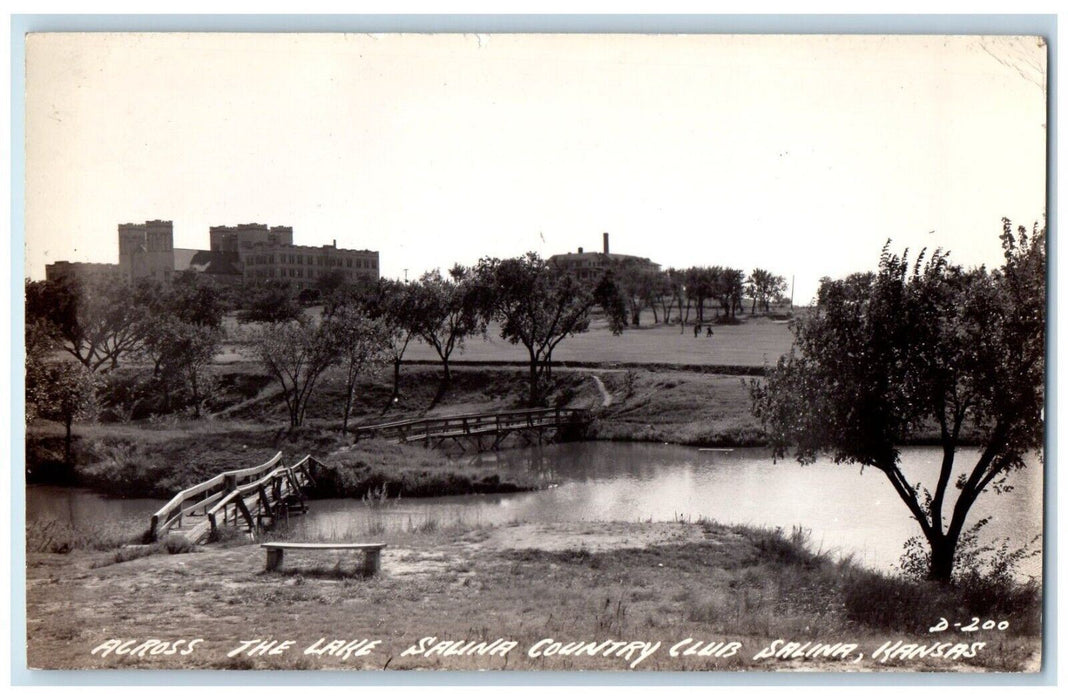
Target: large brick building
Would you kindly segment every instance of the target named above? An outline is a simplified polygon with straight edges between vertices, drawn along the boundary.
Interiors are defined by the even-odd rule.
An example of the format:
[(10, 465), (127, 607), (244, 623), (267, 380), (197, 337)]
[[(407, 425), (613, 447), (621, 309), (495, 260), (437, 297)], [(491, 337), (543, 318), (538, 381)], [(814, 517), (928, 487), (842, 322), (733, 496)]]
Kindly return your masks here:
[(45, 278), (49, 281), (57, 281), (63, 279), (72, 279), (82, 281), (87, 281), (120, 275), (119, 265), (111, 263), (98, 263), (57, 261), (45, 266)]
[(576, 253), (557, 254), (549, 257), (548, 261), (562, 269), (571, 273), (580, 280), (584, 281), (597, 282), (609, 268), (619, 265), (631, 264), (638, 265), (654, 272), (659, 271), (660, 265), (647, 258), (623, 254), (611, 253), (609, 247), (609, 235), (606, 231), (603, 235), (603, 252), (586, 252), (580, 246)]
[(119, 246), (119, 272), (127, 280), (150, 278), (164, 281), (185, 270), (204, 275), (220, 283), (230, 283), (258, 279), (286, 279), (301, 289), (314, 287), (319, 278), (336, 271), (349, 280), (363, 279), (374, 280), (379, 277), (379, 255), (377, 251), (338, 248), (335, 240), (329, 245), (316, 246), (294, 245), (292, 227), (252, 223), (233, 226), (212, 226), (209, 230), (210, 250), (175, 249), (173, 245), (173, 222), (154, 220), (139, 224), (120, 224), (118, 228)]
[(118, 229), (119, 251), (119, 270), (124, 279), (133, 280), (147, 277), (163, 281), (172, 279), (175, 271), (175, 255), (173, 245), (173, 221), (152, 220), (141, 224), (119, 224)]
[(336, 271), (349, 280), (363, 279), (374, 280), (379, 277), (379, 255), (377, 251), (338, 248), (335, 241), (328, 245), (316, 246), (294, 245), (292, 227), (269, 227), (263, 224), (244, 224), (233, 227), (217, 226), (210, 228), (211, 253), (236, 254), (245, 279), (286, 279), (299, 288), (309, 288), (315, 285), (318, 278)]

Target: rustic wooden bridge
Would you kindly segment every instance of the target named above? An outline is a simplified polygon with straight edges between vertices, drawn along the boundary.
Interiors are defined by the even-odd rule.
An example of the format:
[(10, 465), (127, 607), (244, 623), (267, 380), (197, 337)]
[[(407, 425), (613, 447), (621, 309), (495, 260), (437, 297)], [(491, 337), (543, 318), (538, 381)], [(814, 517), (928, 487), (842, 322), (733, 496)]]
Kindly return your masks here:
[(285, 464), (280, 451), (269, 461), (259, 466), (225, 472), (180, 492), (151, 517), (148, 540), (155, 541), (167, 535), (179, 535), (194, 543), (201, 543), (217, 535), (222, 526), (231, 525), (252, 532), (288, 519), (291, 514), (307, 512), (303, 490), (313, 483), (311, 467), (320, 463), (309, 455), (290, 467)]
[(568, 408), (547, 408), (518, 410), (484, 414), (472, 414), (401, 421), (374, 425), (359, 426), (352, 432), (357, 440), (376, 437), (405, 443), (421, 442), (427, 447), (441, 447), (449, 440), (463, 451), (471, 446), (478, 452), (498, 449), (507, 438), (514, 435), (525, 444), (539, 444), (556, 439), (570, 431), (580, 430), (589, 424), (592, 415), (588, 409)]

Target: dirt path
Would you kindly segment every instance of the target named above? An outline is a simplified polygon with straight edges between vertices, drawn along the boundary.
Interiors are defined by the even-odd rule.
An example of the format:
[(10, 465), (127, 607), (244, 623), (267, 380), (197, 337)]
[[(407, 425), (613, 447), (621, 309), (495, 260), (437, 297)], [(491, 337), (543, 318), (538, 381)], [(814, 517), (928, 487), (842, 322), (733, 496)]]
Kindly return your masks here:
[(282, 396), (283, 391), (273, 383), (264, 387), (254, 396), (246, 400), (226, 408), (209, 416), (212, 420), (226, 417), (246, 408), (252, 406), (265, 402), (270, 399), (277, 398)]
[(606, 408), (612, 405), (613, 401), (613, 397), (607, 390), (601, 378), (595, 374), (591, 374), (596, 386), (602, 397), (602, 408)]

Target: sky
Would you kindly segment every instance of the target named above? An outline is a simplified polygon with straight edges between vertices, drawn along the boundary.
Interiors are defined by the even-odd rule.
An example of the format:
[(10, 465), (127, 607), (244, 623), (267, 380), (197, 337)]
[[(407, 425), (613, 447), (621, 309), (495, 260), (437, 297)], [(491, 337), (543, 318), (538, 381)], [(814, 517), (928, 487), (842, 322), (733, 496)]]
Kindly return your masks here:
[(208, 226), (256, 222), (294, 227), (294, 243), (378, 250), (382, 275), (399, 278), (490, 257), (600, 250), (602, 232), (610, 232), (612, 251), (648, 257), (664, 266), (721, 265), (750, 270), (761, 266), (794, 282), (796, 303), (810, 302), (822, 277), (873, 269), (888, 238), (896, 251), (942, 248), (962, 265), (999, 265), (1001, 217), (1028, 225), (1043, 219), (1046, 205), (1046, 47), (1035, 37), (854, 36), (115, 34), (32, 34), (27, 41), (26, 197), (26, 275), (40, 280), (45, 264), (59, 259), (117, 263), (117, 224), (173, 219), (176, 248), (208, 248)]

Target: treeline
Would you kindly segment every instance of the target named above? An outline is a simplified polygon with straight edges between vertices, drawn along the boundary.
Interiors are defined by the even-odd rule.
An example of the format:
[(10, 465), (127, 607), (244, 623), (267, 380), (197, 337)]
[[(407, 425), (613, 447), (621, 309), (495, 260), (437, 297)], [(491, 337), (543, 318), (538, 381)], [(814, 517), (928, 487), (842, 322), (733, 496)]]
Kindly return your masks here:
[(787, 280), (758, 267), (747, 276), (739, 269), (718, 266), (657, 270), (637, 261), (624, 261), (609, 268), (614, 284), (627, 311), (627, 324), (640, 326), (642, 312), (647, 309), (653, 313), (653, 323), (680, 323), (680, 333), (691, 320), (691, 309), (694, 313), (693, 322), (701, 325), (710, 321), (705, 316), (706, 304), (712, 304), (716, 311), (716, 318), (732, 322), (743, 310), (743, 298), (750, 301), (750, 314), (755, 314), (758, 308), (770, 314), (772, 304), (786, 302)]
[[(451, 378), (450, 361), (469, 337), (486, 334), (492, 321), (500, 337), (525, 349), (528, 363), (528, 403), (542, 405), (555, 349), (568, 337), (588, 330), (595, 307), (600, 310), (614, 335), (639, 322), (643, 309), (652, 308), (655, 322), (671, 322), (673, 313), (684, 326), (694, 308), (696, 323), (705, 323), (705, 302), (716, 302), (726, 318), (734, 318), (746, 293), (766, 310), (785, 288), (783, 279), (757, 269), (747, 278), (738, 270), (713, 266), (661, 271), (627, 263), (611, 266), (593, 281), (584, 281), (532, 253), (510, 259), (484, 258), (472, 267), (456, 265), (445, 274), (434, 270), (409, 283), (386, 279), (353, 282), (341, 275), (325, 274), (313, 289), (298, 291), (283, 281), (265, 280), (233, 288), (215, 287), (193, 273), (180, 274), (172, 281), (66, 278), (58, 281), (26, 282), (27, 415), (56, 419), (67, 426), (68, 458), (71, 423), (90, 414), (101, 403), (114, 406), (151, 392), (159, 414), (187, 408), (197, 418), (214, 385), (208, 368), (226, 338), (223, 316), (233, 310), (240, 325), (232, 339), (244, 343), (281, 389), (291, 427), (300, 427), (324, 371), (340, 368), (346, 390), (341, 429), (347, 430), (360, 378), (385, 367), (392, 369), (394, 402), (398, 401), (402, 361), (413, 338), (434, 349), (443, 367), (438, 398), (447, 391)], [(127, 359), (145, 369), (135, 386), (108, 378)], [(308, 311), (310, 302), (323, 306), (320, 314)]]
[[(341, 424), (346, 430), (359, 378), (382, 366), (391, 366), (397, 400), (402, 358), (415, 337), (434, 349), (442, 363), (441, 395), (450, 383), (450, 360), (470, 336), (485, 333), (491, 321), (497, 322), (501, 337), (524, 348), (529, 358), (529, 403), (540, 405), (546, 378), (551, 374), (552, 352), (565, 338), (588, 329), (593, 306), (605, 307), (613, 332), (621, 332), (626, 321), (618, 303), (620, 293), (607, 276), (594, 285), (584, 285), (533, 253), (511, 259), (484, 259), (472, 267), (455, 266), (444, 275), (435, 270), (408, 284), (386, 279), (360, 284), (330, 275), (320, 279), (315, 291), (323, 311), (311, 313), (295, 290), (283, 283), (268, 281), (233, 289), (215, 287), (194, 274), (182, 274), (166, 284), (144, 278), (133, 283), (116, 278), (66, 278), (54, 281), (26, 281), (26, 384), (27, 416), (54, 419), (66, 425), (69, 462), (71, 423), (86, 418), (101, 405), (113, 407), (150, 392), (160, 414), (186, 408), (197, 418), (214, 385), (208, 368), (226, 338), (224, 314), (236, 309), (239, 324), (231, 340), (243, 342), (281, 388), (292, 428), (303, 424), (309, 401), (326, 369), (340, 368), (345, 379), (346, 400)], [(114, 370), (133, 364), (139, 380), (133, 387)]]

